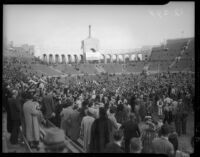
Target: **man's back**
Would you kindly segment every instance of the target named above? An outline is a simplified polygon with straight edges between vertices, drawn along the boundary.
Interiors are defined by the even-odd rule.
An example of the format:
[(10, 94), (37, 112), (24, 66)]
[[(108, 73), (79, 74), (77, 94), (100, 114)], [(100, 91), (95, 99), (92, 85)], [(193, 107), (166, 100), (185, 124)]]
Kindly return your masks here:
[(54, 113), (55, 108), (53, 100), (53, 97), (50, 95), (46, 95), (48, 96), (44, 96), (42, 102), (42, 110), (46, 118), (50, 118), (52, 113), (53, 111)]
[(126, 139), (129, 139), (133, 137), (139, 137), (140, 135), (140, 131), (138, 126), (137, 123), (134, 122), (129, 120), (130, 121), (128, 121), (121, 125), (123, 126), (120, 128), (124, 129), (124, 135)]
[(10, 109), (11, 115), (11, 119), (14, 120), (19, 120), (20, 118), (20, 103), (18, 99), (13, 98), (9, 98), (8, 101)]
[(109, 143), (106, 145), (106, 149), (105, 147), (104, 153), (124, 153), (124, 152), (119, 145), (113, 142)]
[(77, 140), (79, 136), (80, 132), (80, 127), (81, 123), (80, 118), (80, 114), (75, 108), (71, 113), (68, 120), (69, 126), (68, 134), (73, 140)]
[(173, 145), (166, 139), (162, 137), (161, 138), (157, 138), (153, 140), (152, 144), (153, 148), (153, 152), (157, 154), (168, 154), (166, 155), (171, 156), (173, 154), (174, 148), (173, 150)]

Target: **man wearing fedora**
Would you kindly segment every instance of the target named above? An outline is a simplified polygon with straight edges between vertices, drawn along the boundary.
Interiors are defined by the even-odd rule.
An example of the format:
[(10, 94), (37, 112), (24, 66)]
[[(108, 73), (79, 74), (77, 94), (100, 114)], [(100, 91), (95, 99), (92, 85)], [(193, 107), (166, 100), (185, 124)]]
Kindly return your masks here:
[(69, 125), (70, 125), (68, 122), (68, 120), (70, 116), (73, 111), (73, 102), (69, 100), (67, 103), (67, 106), (66, 104), (60, 114), (61, 118), (61, 125), (60, 123), (61, 130), (62, 128), (67, 136), (68, 136)]
[(107, 153), (124, 153), (124, 152), (121, 145), (122, 145), (123, 137), (123, 132), (120, 130), (115, 130), (113, 134), (113, 141), (107, 144), (105, 149), (104, 152)]
[(12, 123), (12, 127), (10, 140), (11, 144), (17, 144), (18, 142), (19, 129), (20, 125), (20, 104), (21, 106), (19, 99), (17, 98), (18, 94), (18, 91), (14, 90), (12, 92), (12, 98), (10, 98), (9, 97), (8, 102), (10, 109)]
[(76, 103), (73, 105), (73, 109), (70, 115), (69, 116), (68, 121), (67, 119), (69, 126), (68, 131), (68, 135), (72, 140), (76, 142), (78, 140), (80, 133), (81, 120), (80, 113), (78, 110), (78, 104)]
[(50, 128), (45, 130), (45, 134), (46, 133), (43, 140), (44, 144), (44, 151), (47, 153), (64, 153), (69, 151), (67, 149), (66, 151), (65, 138), (65, 134), (63, 130), (56, 127), (54, 128)]
[(42, 105), (41, 104), (42, 108), (41, 109), (43, 113), (45, 118), (48, 119), (53, 122), (52, 119), (54, 119), (55, 115), (55, 104), (53, 98), (53, 93), (51, 92), (48, 93), (46, 92), (44, 97), (43, 98), (41, 103)]

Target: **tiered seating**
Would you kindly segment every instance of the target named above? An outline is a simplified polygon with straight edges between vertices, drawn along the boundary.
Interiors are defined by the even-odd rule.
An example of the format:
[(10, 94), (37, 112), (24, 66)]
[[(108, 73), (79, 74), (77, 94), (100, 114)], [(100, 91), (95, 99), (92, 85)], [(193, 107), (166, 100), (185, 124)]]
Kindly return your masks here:
[(107, 63), (109, 64), (102, 64), (102, 66), (105, 70), (106, 72), (110, 74), (114, 73), (113, 65), (112, 67), (111, 64)]
[(166, 72), (170, 69), (167, 67), (169, 67), (171, 63), (171, 61), (164, 61), (160, 62), (160, 71), (165, 72)]
[(151, 58), (152, 61), (167, 60), (173, 60), (178, 56), (180, 55), (181, 51), (182, 49), (183, 51), (183, 48), (187, 43), (189, 39), (190, 38), (187, 38), (183, 39), (173, 39), (167, 40), (167, 43), (165, 47), (156, 47), (152, 49), (152, 53), (150, 58)]
[(143, 68), (144, 70), (145, 62), (139, 61), (141, 62), (137, 62), (127, 65), (126, 67), (126, 71), (131, 73), (138, 72), (142, 72)]
[(80, 68), (79, 66), (81, 73), (83, 73), (93, 74), (97, 73), (97, 71), (94, 64), (82, 64), (81, 66), (80, 64)]
[(76, 70), (73, 66), (66, 64), (57, 64), (59, 65), (55, 65), (53, 68), (65, 74), (78, 74), (79, 73), (78, 70)]
[(152, 61), (157, 61), (164, 60), (162, 61), (168, 60), (172, 60), (176, 57), (175, 56), (168, 53), (168, 51), (163, 49), (164, 50), (156, 51), (152, 51), (151, 58)]
[[(158, 69), (161, 71), (167, 71), (169, 66), (173, 63), (178, 56), (181, 56), (181, 60), (186, 58), (191, 60), (191, 58), (194, 58), (194, 39), (188, 38), (184, 38), (186, 39), (179, 39), (167, 40), (167, 44), (162, 48), (163, 47), (158, 47), (152, 48), (152, 51), (150, 59), (151, 60), (149, 68), (150, 71), (157, 71)], [(192, 64), (187, 61), (182, 61), (179, 63), (177, 63), (173, 65), (171, 69), (174, 70), (182, 70), (186, 67), (191, 65)], [(184, 51), (184, 45), (185, 47), (190, 39), (190, 41), (188, 47), (189, 48)], [(183, 67), (182, 69), (180, 68)], [(181, 55), (182, 53), (182, 57)], [(183, 65), (184, 64), (186, 65)]]
[(188, 59), (192, 59), (193, 57), (193, 60), (195, 55), (194, 50), (194, 39), (191, 39), (187, 48), (184, 52), (182, 56), (181, 57), (181, 58), (186, 59), (187, 58)]
[(149, 63), (151, 64), (150, 65), (148, 70), (151, 71), (158, 71), (159, 63), (160, 62), (153, 61)]
[(188, 59), (182, 59), (174, 65), (171, 69), (171, 71), (187, 71), (194, 70), (194, 62), (190, 62), (192, 61)]
[(188, 46), (186, 43), (187, 47), (183, 52), (184, 53), (180, 56), (180, 60), (176, 62), (171, 69), (173, 71), (186, 71), (190, 70), (194, 71), (194, 39), (189, 39)]
[(123, 72), (123, 68), (121, 64), (116, 64), (118, 63), (110, 65), (113, 67), (115, 73), (122, 73)]
[(43, 73), (46, 75), (50, 76), (59, 75), (63, 74), (57, 71), (52, 69), (46, 65), (40, 64), (33, 64), (31, 65), (33, 70), (38, 72)]
[(182, 39), (177, 39), (167, 40), (167, 44), (166, 46), (168, 49), (168, 53), (170, 57), (174, 58), (180, 55), (181, 50), (183, 50), (183, 48), (186, 44), (187, 46), (187, 43), (189, 39), (190, 38), (186, 38)]
[(80, 70), (78, 66), (77, 67), (77, 68), (71, 65), (66, 64), (62, 64), (62, 69), (60, 69), (64, 71), (61, 71), (67, 74), (80, 74)]
[(97, 73), (105, 73), (105, 69), (101, 66), (103, 65), (96, 65), (95, 67), (97, 71)]

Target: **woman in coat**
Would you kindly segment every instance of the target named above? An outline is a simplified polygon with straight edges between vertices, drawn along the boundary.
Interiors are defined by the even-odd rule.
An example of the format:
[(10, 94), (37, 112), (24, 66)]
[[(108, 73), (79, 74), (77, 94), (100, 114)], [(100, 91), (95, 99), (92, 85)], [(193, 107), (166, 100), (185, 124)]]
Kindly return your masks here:
[(39, 110), (35, 109), (40, 105), (38, 103), (33, 101), (32, 98), (32, 96), (29, 92), (27, 95), (27, 100), (23, 106), (23, 110), (25, 119), (26, 131), (26, 137), (28, 141), (29, 142), (31, 147), (37, 147), (39, 143), (39, 128), (38, 117), (36, 117), (40, 114)]
[(153, 123), (149, 121), (146, 122), (146, 123), (148, 127), (141, 133), (141, 139), (143, 147), (142, 152), (143, 153), (152, 153), (153, 149), (152, 151), (152, 142), (157, 136), (155, 129), (155, 127)]
[(84, 138), (83, 139), (83, 146), (84, 150), (86, 153), (89, 152), (89, 148), (91, 136), (91, 127), (95, 119), (92, 114), (92, 112), (89, 108), (86, 113), (87, 113), (87, 115), (83, 117), (81, 124), (80, 137)]

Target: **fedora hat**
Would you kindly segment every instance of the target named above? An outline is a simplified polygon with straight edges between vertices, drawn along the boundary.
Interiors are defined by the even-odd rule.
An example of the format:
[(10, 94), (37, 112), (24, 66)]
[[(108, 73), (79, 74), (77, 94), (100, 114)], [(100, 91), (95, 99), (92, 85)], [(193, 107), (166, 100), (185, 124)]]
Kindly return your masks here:
[(46, 148), (51, 149), (64, 148), (65, 146), (65, 134), (63, 130), (58, 128), (50, 128), (45, 130), (46, 134), (44, 137), (44, 141), (43, 141)]

